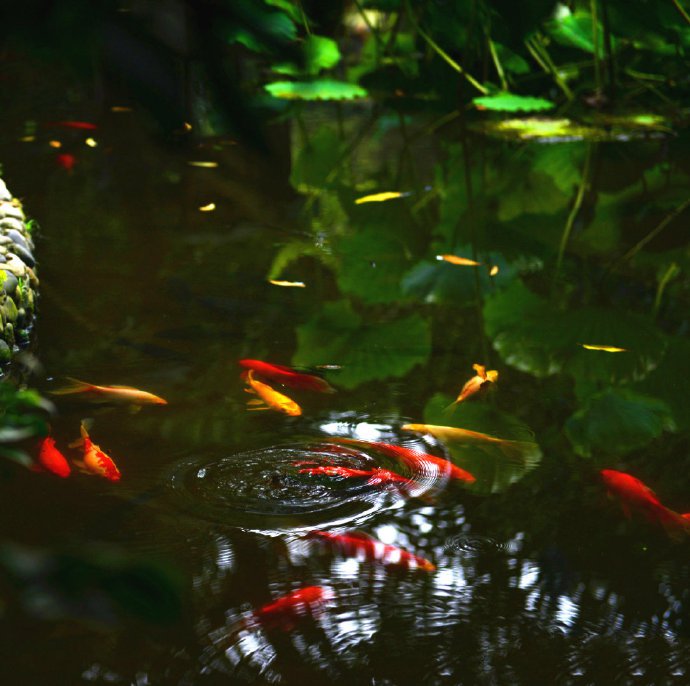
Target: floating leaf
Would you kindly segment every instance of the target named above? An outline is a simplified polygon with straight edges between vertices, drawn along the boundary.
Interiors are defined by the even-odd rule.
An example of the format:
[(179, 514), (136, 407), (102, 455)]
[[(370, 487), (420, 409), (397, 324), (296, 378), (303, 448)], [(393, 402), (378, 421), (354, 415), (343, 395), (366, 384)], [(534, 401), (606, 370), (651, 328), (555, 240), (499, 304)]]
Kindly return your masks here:
[(541, 111), (551, 109), (555, 106), (552, 102), (543, 98), (528, 96), (524, 96), (507, 92), (503, 92), (495, 95), (485, 96), (474, 98), (472, 102), (478, 109), (513, 112), (518, 111)]
[(338, 386), (345, 388), (353, 388), (365, 382), (403, 376), (417, 365), (426, 363), (432, 346), (429, 323), (417, 314), (386, 322), (365, 323), (359, 314), (355, 313), (347, 301), (326, 302), (322, 311), (308, 322), (297, 329), (298, 346), (292, 360), (293, 365), (306, 366), (336, 363), (342, 367), (338, 374)]
[(664, 431), (675, 429), (669, 406), (661, 400), (625, 389), (617, 388), (610, 388), (589, 398), (584, 407), (573, 415), (566, 423), (565, 431), (575, 451), (582, 456), (589, 457), (594, 452), (620, 455), (645, 446)]
[(366, 97), (368, 92), (358, 85), (329, 79), (321, 79), (312, 81), (275, 82), (265, 85), (265, 89), (274, 97), (285, 99), (318, 100), (345, 100)]
[(529, 427), (515, 417), (483, 403), (465, 404), (451, 411), (447, 409), (453, 398), (444, 394), (436, 394), (428, 402), (424, 411), (424, 419), (425, 423), (466, 429), (508, 440), (511, 451), (510, 459), (506, 458), (506, 453), (499, 444), (485, 443), (465, 443), (452, 441), (444, 442), (454, 463), (473, 474), (478, 479), (472, 486), (472, 490), (484, 494), (500, 492), (521, 478), (541, 460), (542, 453)]

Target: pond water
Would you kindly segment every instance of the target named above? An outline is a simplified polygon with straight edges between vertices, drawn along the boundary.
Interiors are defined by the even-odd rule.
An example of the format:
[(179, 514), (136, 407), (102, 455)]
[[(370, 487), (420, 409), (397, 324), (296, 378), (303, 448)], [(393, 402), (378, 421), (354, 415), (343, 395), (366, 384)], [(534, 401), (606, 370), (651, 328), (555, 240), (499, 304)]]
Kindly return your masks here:
[[(134, 412), (77, 395), (53, 395), (52, 435), (66, 455), (83, 418), (92, 418), (90, 436), (115, 460), (123, 477), (116, 483), (76, 471), (67, 480), (14, 467), (2, 473), (2, 607), (3, 683), (188, 684), (686, 684), (690, 678), (689, 537), (677, 513), (690, 512), (688, 377), (688, 139), (679, 133), (632, 131), (596, 140), (507, 141), (469, 128), (463, 120), (434, 128), (433, 118), (405, 119), (365, 104), (316, 106), (271, 129), (272, 152), (266, 155), (227, 137), (161, 139), (145, 113), (100, 107), (93, 117), (42, 92), (43, 100), (8, 109), (0, 151), (6, 183), (40, 225), (35, 235), (40, 266), (40, 309), (32, 351), (42, 368), (29, 382), (47, 396), (73, 378), (145, 389), (169, 401)], [(335, 393), (290, 388), (257, 376), (300, 404), (301, 415), (253, 410), (239, 360), (263, 360), (327, 378)], [(631, 474), (656, 492), (660, 503), (651, 505), (642, 488), (621, 493), (602, 479), (602, 468)], [(452, 405), (477, 364), (499, 373), (463, 402)], [(402, 459), (388, 445), (449, 459), (475, 479), (453, 478), (442, 461)], [(96, 132), (41, 125), (68, 116), (96, 121)], [(368, 534), (382, 543), (340, 543), (315, 532)], [(411, 423), (475, 431), (462, 437), (407, 428)], [(51, 139), (76, 160), (71, 170), (59, 164)], [(38, 125), (33, 141), (21, 141), (28, 112)], [(387, 190), (403, 195), (381, 202), (356, 201)], [(459, 255), (480, 265), (451, 264), (440, 255)], [(290, 593), (318, 586), (307, 601)], [(367, 471), (357, 476), (318, 467)]]

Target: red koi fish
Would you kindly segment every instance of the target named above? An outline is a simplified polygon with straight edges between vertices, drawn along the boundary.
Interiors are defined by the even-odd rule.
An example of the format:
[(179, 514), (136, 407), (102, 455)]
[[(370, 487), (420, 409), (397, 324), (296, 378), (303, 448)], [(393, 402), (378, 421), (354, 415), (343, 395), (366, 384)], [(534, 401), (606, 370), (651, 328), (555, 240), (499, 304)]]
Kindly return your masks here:
[(121, 474), (114, 462), (107, 454), (102, 451), (100, 447), (91, 441), (83, 421), (80, 428), (81, 434), (81, 438), (70, 444), (70, 447), (83, 446), (83, 468), (88, 472), (115, 482), (120, 480)]
[(669, 535), (676, 536), (684, 532), (690, 534), (690, 518), (680, 514), (664, 506), (654, 492), (640, 480), (627, 473), (608, 469), (603, 469), (600, 473), (610, 495), (618, 497), (623, 511), (626, 517), (631, 518), (631, 507), (643, 514), (649, 521), (660, 524), (664, 527)]
[[(254, 371), (260, 375), (289, 387), (324, 393), (334, 393), (335, 389), (324, 379), (318, 376), (312, 374), (300, 373), (286, 366), (269, 363), (253, 359), (243, 359), (238, 362), (245, 369)], [(247, 374), (244, 371), (243, 377)]]
[(393, 565), (409, 569), (420, 569), (426, 571), (436, 571), (435, 565), (427, 560), (395, 546), (384, 543), (359, 532), (352, 532), (345, 534), (336, 534), (323, 531), (313, 531), (308, 534), (309, 537), (316, 537), (334, 546), (345, 556), (379, 562), (385, 565)]
[(251, 618), (243, 621), (244, 628), (250, 628), (257, 624), (265, 628), (280, 628), (286, 630), (293, 628), (296, 621), (309, 615), (313, 615), (325, 601), (331, 600), (336, 596), (330, 588), (318, 586), (309, 586), (291, 592), (264, 606), (254, 611)]
[(82, 130), (95, 130), (98, 128), (97, 125), (89, 122), (81, 121), (58, 121), (54, 122), (46, 122), (43, 126), (50, 127), (55, 127), (75, 129)]
[(338, 442), (368, 447), (394, 459), (401, 461), (413, 469), (419, 469), (423, 471), (425, 465), (433, 465), (450, 478), (470, 484), (477, 480), (471, 473), (458, 467), (449, 460), (401, 446), (397, 446), (381, 442), (367, 441), (343, 438), (337, 438)]
[[(374, 468), (370, 470), (362, 470), (333, 465), (327, 465), (301, 469), (300, 468), (299, 473), (306, 473), (312, 475), (339, 476), (349, 478), (351, 477), (368, 478), (366, 483), (370, 485), (375, 485), (389, 483), (401, 483), (408, 484), (410, 480), (389, 470), (381, 468)], [(296, 465), (305, 463), (294, 463)]]
[(45, 437), (41, 443), (38, 458), (39, 462), (44, 469), (62, 478), (68, 477), (71, 472), (71, 468), (66, 458), (55, 446), (55, 440), (51, 437)]

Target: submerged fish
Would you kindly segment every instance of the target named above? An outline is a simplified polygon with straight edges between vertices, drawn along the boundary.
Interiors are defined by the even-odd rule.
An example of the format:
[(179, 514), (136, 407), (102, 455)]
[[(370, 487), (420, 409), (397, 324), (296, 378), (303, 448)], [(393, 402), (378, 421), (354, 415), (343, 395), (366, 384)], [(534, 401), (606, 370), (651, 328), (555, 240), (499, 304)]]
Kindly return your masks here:
[(82, 130), (95, 130), (99, 127), (97, 125), (90, 122), (82, 121), (57, 121), (53, 122), (46, 122), (43, 126), (50, 127), (55, 127), (75, 129)]
[(438, 261), (445, 261), (451, 264), (462, 266), (480, 266), (481, 263), (474, 260), (450, 254), (443, 254), (435, 256)]
[(483, 387), (488, 384), (496, 381), (498, 377), (498, 371), (494, 370), (486, 371), (484, 365), (474, 364), (473, 369), (478, 373), (466, 382), (463, 386), (458, 396), (451, 406), (462, 402), (479, 391)]
[(345, 534), (338, 534), (322, 531), (312, 531), (307, 536), (320, 539), (336, 547), (343, 555), (360, 558), (369, 561), (375, 561), (387, 565), (393, 565), (411, 569), (420, 569), (426, 571), (435, 571), (435, 565), (427, 560), (395, 546), (384, 543), (364, 534), (357, 532), (352, 532)]
[[(306, 473), (312, 475), (339, 476), (347, 478), (367, 478), (367, 484), (371, 485), (375, 485), (387, 483), (401, 483), (408, 484), (410, 480), (389, 470), (381, 468), (374, 468), (370, 470), (364, 470), (349, 468), (344, 466), (332, 465), (323, 465), (314, 467), (300, 469), (298, 473)], [(293, 463), (296, 465), (304, 463)]]
[(49, 436), (44, 438), (40, 445), (38, 458), (39, 462), (44, 469), (60, 477), (65, 478), (69, 476), (71, 472), (71, 468), (66, 458), (55, 446), (55, 440)]
[(57, 155), (56, 160), (57, 164), (68, 171), (71, 171), (74, 167), (77, 161), (75, 156), (71, 154), (67, 153), (64, 153)]
[(164, 405), (168, 402), (160, 397), (146, 391), (127, 386), (114, 385), (110, 386), (98, 385), (85, 382), (73, 378), (67, 377), (69, 385), (63, 388), (50, 391), (51, 395), (74, 395), (85, 394), (94, 396), (101, 401), (124, 403), (138, 405), (151, 404)]
[(289, 387), (325, 393), (334, 393), (335, 389), (324, 379), (316, 375), (298, 372), (291, 368), (286, 366), (270, 363), (254, 359), (240, 359), (239, 364), (247, 370), (252, 370), (260, 375)]
[(259, 626), (269, 629), (291, 630), (295, 626), (296, 622), (314, 614), (320, 609), (323, 603), (334, 598), (335, 594), (330, 588), (319, 586), (307, 586), (293, 591), (254, 611), (250, 617), (241, 621), (236, 629), (249, 629)]
[(122, 475), (114, 462), (107, 454), (103, 452), (99, 446), (92, 442), (87, 431), (84, 421), (82, 421), (80, 428), (81, 438), (71, 443), (69, 447), (83, 446), (83, 464), (85, 471), (105, 478), (111, 481), (119, 481)]
[(472, 474), (458, 467), (449, 460), (401, 446), (397, 446), (381, 442), (367, 441), (343, 438), (338, 438), (333, 441), (354, 445), (358, 445), (378, 451), (389, 457), (401, 461), (414, 469), (424, 470), (425, 465), (433, 465), (443, 474), (450, 478), (462, 481), (469, 484), (476, 480)]
[(631, 507), (644, 515), (648, 520), (662, 525), (670, 536), (677, 536), (684, 533), (690, 533), (690, 517), (678, 513), (668, 508), (662, 504), (656, 494), (642, 481), (627, 473), (608, 469), (599, 471), (610, 495), (618, 497), (623, 511), (626, 517), (631, 518)]
[(300, 416), (302, 413), (300, 406), (293, 400), (287, 396), (277, 391), (270, 386), (254, 378), (254, 371), (250, 369), (246, 378), (249, 387), (244, 390), (249, 393), (254, 393), (260, 397), (256, 399), (250, 400), (248, 404), (257, 406), (249, 409), (256, 409), (254, 410), (273, 409), (291, 416)]

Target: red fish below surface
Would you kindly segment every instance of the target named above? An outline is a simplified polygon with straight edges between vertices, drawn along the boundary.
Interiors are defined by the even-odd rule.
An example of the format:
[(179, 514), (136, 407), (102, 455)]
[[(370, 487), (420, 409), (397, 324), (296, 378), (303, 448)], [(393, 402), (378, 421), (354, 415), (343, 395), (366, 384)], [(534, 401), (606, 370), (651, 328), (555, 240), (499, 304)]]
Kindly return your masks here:
[(332, 393), (336, 391), (326, 380), (316, 375), (298, 372), (286, 366), (274, 364), (254, 359), (243, 359), (238, 362), (245, 369), (254, 371), (260, 375), (289, 387), (306, 390), (324, 393)]
[(45, 437), (40, 445), (38, 458), (39, 462), (44, 469), (60, 477), (65, 478), (69, 476), (71, 472), (71, 468), (66, 458), (55, 446), (55, 440), (51, 437)]
[(254, 611), (251, 620), (245, 622), (245, 626), (249, 627), (255, 622), (266, 628), (280, 628), (288, 630), (292, 628), (297, 620), (313, 614), (325, 601), (333, 599), (335, 595), (330, 588), (318, 586), (308, 586), (291, 592), (264, 606)]
[(308, 536), (320, 539), (334, 546), (346, 556), (361, 558), (367, 561), (373, 561), (388, 565), (393, 565), (409, 569), (420, 569), (426, 571), (435, 571), (435, 565), (427, 560), (395, 546), (387, 544), (360, 533), (354, 532), (346, 534), (336, 534), (323, 531), (312, 531)]

